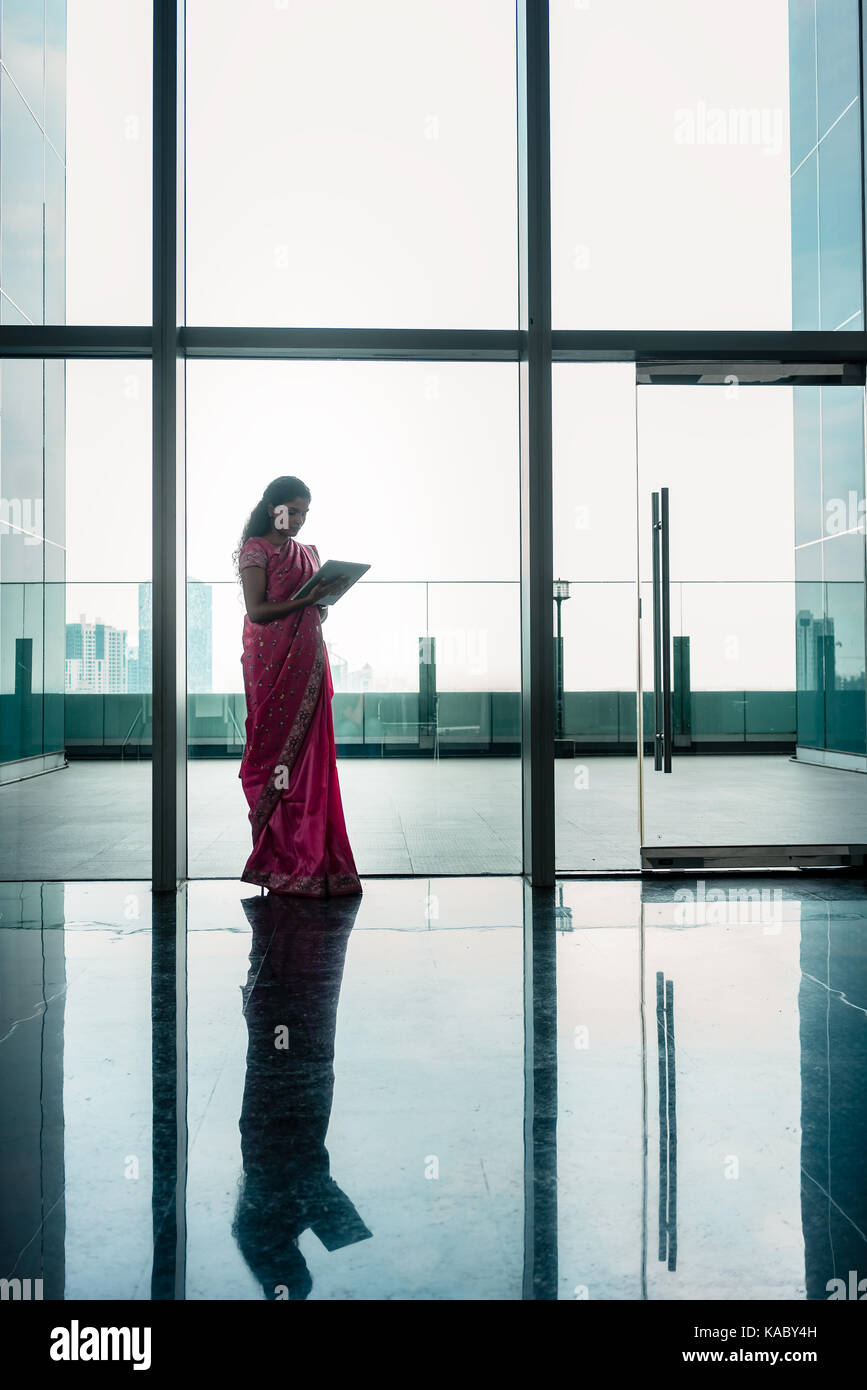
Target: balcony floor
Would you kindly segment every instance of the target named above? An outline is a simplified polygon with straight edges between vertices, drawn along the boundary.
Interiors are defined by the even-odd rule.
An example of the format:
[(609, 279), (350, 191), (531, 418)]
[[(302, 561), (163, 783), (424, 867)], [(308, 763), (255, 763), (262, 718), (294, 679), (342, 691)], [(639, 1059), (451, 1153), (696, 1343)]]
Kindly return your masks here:
[[(521, 872), (520, 760), (513, 758), (443, 758), (438, 761), (393, 757), (340, 760), (339, 773), (349, 834), (360, 874), (507, 874)], [(654, 774), (645, 760), (647, 844), (811, 844), (867, 842), (867, 778), (863, 774), (798, 763), (783, 755), (678, 757), (673, 775)], [(75, 762), (64, 770), (0, 788), (0, 879), (120, 879), (148, 876), (150, 859), (150, 763)], [(621, 871), (638, 867), (637, 774), (633, 758), (558, 759), (555, 765), (558, 867), (563, 870)], [(234, 760), (194, 760), (189, 765), (189, 869), (191, 878), (238, 878), (251, 848), (246, 808)]]

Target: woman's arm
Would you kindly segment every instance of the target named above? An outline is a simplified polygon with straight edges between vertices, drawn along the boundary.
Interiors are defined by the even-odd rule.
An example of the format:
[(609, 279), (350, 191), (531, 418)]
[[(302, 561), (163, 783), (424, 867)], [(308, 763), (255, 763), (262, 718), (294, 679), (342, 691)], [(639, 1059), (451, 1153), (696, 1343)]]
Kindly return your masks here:
[(266, 597), (267, 578), (265, 569), (254, 565), (248, 565), (240, 572), (247, 614), (252, 622), (264, 624), (284, 618), (295, 612), (317, 603), (323, 594), (340, 582), (336, 580), (330, 585), (318, 584), (306, 598), (286, 600), (278, 603), (267, 602)]
[(247, 614), (252, 622), (263, 624), (283, 618), (305, 606), (306, 600), (288, 600), (281, 603), (270, 603), (266, 601), (266, 592), (267, 578), (265, 569), (254, 565), (248, 565), (240, 572)]

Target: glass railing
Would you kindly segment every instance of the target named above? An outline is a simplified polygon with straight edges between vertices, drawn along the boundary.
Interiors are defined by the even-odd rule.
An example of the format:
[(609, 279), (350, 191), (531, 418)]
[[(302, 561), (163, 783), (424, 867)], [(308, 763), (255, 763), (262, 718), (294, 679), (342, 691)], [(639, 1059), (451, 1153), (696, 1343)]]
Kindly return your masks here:
[[(517, 756), (521, 734), (519, 585), (515, 583), (363, 582), (330, 612), (323, 630), (332, 676), (335, 739), (341, 756), (445, 752)], [(674, 730), (676, 746), (798, 745), (865, 752), (864, 586), (856, 581), (754, 583), (672, 583)], [(6, 763), (52, 751), (75, 757), (148, 758), (152, 739), (151, 585), (32, 583), (0, 584), (0, 760)], [(636, 740), (634, 585), (574, 583), (562, 608), (563, 686), (559, 738), (585, 752), (630, 751)], [(188, 698), (191, 757), (240, 757), (246, 714), (241, 678), (242, 602), (238, 584), (190, 582), (188, 590)], [(645, 620), (643, 657), (645, 749), (652, 724), (651, 624)], [(650, 585), (642, 585), (646, 614), (651, 611)]]

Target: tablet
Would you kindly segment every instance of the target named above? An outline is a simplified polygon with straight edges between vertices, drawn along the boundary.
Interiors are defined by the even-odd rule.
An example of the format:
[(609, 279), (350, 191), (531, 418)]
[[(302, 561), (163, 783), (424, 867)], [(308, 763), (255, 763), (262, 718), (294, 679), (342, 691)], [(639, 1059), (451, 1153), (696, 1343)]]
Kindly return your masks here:
[(292, 597), (297, 598), (305, 598), (320, 581), (329, 583), (341, 576), (345, 576), (345, 583), (334, 589), (320, 600), (323, 605), (332, 605), (370, 569), (370, 565), (353, 562), (345, 562), (328, 559), (301, 587)]

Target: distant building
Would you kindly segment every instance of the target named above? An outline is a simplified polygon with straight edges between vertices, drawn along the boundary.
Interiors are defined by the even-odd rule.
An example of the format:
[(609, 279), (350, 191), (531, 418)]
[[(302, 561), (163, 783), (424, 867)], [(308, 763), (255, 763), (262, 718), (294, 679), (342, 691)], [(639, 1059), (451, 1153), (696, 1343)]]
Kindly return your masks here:
[(187, 687), (189, 693), (209, 693), (212, 689), (213, 614), (212, 609), (212, 590), (211, 585), (191, 580), (187, 587)]
[(343, 691), (349, 688), (347, 684), (348, 670), (348, 662), (336, 652), (326, 643), (334, 691)]
[[(213, 605), (211, 585), (190, 580), (187, 589), (188, 594), (187, 613), (188, 692), (193, 693), (211, 693), (213, 678)], [(152, 692), (153, 675), (152, 586), (148, 583), (140, 583), (138, 596), (139, 624), (138, 646), (133, 660), (129, 662), (129, 690), (138, 693)]]
[(360, 669), (347, 673), (345, 690), (364, 692), (373, 689), (373, 669), (370, 663), (365, 663)]
[(138, 587), (138, 615), (139, 635), (134, 666), (129, 671), (129, 691), (135, 693), (152, 693), (152, 593), (150, 583), (140, 583)]
[(129, 647), (127, 651), (127, 688), (128, 692), (139, 692), (138, 677), (138, 648), (133, 647)]
[(66, 693), (125, 693), (127, 689), (127, 655), (126, 648), (127, 632), (97, 621), (90, 623), (83, 614), (78, 623), (67, 623), (66, 630), (65, 688)]

